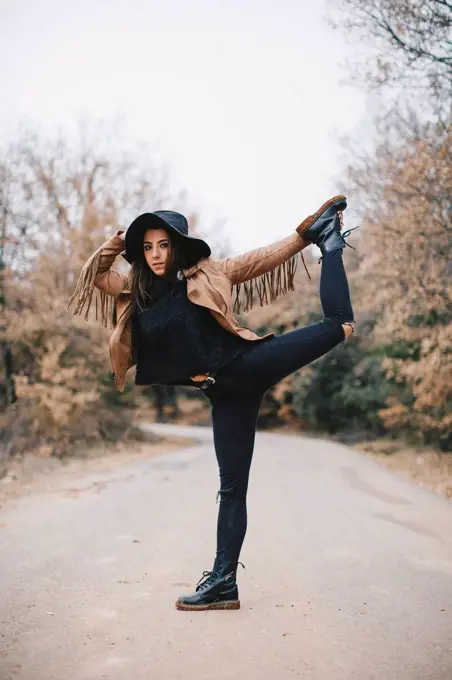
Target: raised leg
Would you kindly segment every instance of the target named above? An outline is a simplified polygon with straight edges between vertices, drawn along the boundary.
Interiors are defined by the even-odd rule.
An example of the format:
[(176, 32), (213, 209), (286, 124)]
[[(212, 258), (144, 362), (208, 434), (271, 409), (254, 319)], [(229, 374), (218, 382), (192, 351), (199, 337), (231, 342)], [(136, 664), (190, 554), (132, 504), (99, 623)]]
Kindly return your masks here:
[(320, 297), (324, 316), (322, 320), (307, 327), (301, 328), (254, 344), (252, 348), (223, 369), (218, 375), (218, 381), (229, 388), (244, 389), (257, 392), (264, 391), (290, 374), (312, 362), (325, 354), (345, 339), (354, 320), (347, 280), (342, 259), (342, 250), (339, 249), (325, 255), (323, 259), (320, 286)]

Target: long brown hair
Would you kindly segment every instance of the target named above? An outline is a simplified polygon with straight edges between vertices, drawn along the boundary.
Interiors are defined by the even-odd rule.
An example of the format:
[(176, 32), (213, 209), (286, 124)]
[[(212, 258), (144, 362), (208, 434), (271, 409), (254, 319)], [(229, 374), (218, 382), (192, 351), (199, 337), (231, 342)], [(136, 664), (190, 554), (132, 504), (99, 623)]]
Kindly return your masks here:
[[(152, 300), (152, 289), (155, 282), (158, 277), (152, 270), (146, 260), (144, 254), (144, 249), (140, 248), (131, 266), (131, 286), (132, 314), (141, 312), (148, 307)], [(171, 260), (165, 278), (174, 279), (179, 270), (187, 268), (197, 263), (190, 264), (179, 240), (175, 238), (168, 232), (166, 232), (170, 243), (171, 251)]]

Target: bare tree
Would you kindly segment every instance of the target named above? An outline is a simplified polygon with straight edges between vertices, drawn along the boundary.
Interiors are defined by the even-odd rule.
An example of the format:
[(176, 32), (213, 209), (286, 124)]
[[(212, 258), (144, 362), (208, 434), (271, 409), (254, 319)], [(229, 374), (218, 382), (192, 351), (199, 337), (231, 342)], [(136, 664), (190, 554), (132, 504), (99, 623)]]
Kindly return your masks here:
[[(342, 28), (346, 32), (359, 39), (366, 47), (367, 52), (363, 60), (357, 59), (358, 69), (364, 67), (364, 72), (358, 71), (360, 78), (370, 87), (394, 84), (408, 87), (417, 93), (425, 89), (436, 98), (448, 100), (450, 109), (452, 89), (452, 3), (447, 0), (329, 0), (333, 12), (329, 18), (333, 26)], [(368, 50), (371, 50), (372, 58), (368, 59)]]

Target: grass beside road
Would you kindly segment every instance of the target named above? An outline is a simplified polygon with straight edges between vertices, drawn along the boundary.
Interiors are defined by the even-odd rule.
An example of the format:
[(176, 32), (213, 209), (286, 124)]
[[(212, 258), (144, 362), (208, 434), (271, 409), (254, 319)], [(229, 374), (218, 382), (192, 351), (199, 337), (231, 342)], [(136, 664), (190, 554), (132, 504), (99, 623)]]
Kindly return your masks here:
[(61, 485), (82, 475), (87, 472), (104, 472), (113, 470), (136, 460), (153, 458), (167, 454), (190, 444), (192, 440), (179, 437), (164, 437), (151, 436), (152, 441), (142, 441), (123, 443), (119, 442), (114, 446), (100, 446), (86, 451), (84, 455), (79, 455), (64, 459), (54, 457), (40, 458), (35, 455), (28, 454), (11, 461), (0, 480), (0, 506), (9, 500), (32, 493), (50, 492), (61, 487)]
[(409, 478), (416, 483), (432, 490), (444, 497), (452, 500), (452, 455), (447, 453), (441, 454), (434, 450), (426, 448), (416, 448), (410, 447), (402, 441), (396, 440), (380, 439), (378, 440), (360, 442), (352, 445), (351, 448), (361, 451), (382, 463), (390, 469)]

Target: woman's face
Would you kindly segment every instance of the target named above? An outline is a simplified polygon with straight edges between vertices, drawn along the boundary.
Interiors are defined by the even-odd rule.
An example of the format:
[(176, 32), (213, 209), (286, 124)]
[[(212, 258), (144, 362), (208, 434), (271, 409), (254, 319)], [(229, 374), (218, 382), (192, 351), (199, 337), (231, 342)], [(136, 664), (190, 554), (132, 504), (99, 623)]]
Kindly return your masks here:
[(171, 242), (168, 233), (163, 229), (150, 229), (145, 232), (143, 245), (145, 258), (147, 263), (156, 276), (164, 276), (167, 272), (172, 259)]

